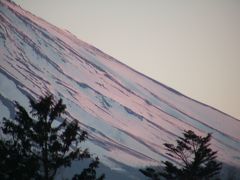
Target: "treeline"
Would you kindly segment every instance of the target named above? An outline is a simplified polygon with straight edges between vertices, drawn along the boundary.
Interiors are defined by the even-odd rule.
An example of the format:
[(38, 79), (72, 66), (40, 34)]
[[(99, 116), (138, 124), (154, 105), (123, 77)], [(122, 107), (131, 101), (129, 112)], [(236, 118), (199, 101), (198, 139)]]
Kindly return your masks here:
[[(99, 165), (99, 158), (92, 156), (88, 149), (81, 148), (81, 143), (87, 140), (89, 134), (80, 128), (77, 120), (70, 121), (63, 116), (66, 112), (66, 106), (61, 100), (55, 101), (52, 94), (44, 97), (40, 97), (38, 101), (34, 101), (33, 99), (29, 99), (31, 112), (27, 112), (19, 103), (15, 102), (16, 108), (16, 115), (14, 119), (3, 118), (1, 125), (0, 154), (0, 180), (26, 180), (30, 179), (43, 180), (53, 180), (56, 175), (57, 170), (61, 167), (70, 167), (73, 160), (93, 159), (89, 166), (72, 175), (72, 180), (102, 180), (106, 177), (104, 173), (97, 177), (97, 169)], [(212, 150), (210, 146), (211, 134), (204, 136), (197, 136), (194, 132), (190, 131), (184, 131), (183, 136), (178, 138), (175, 144), (165, 143), (166, 155), (173, 161), (163, 161), (163, 168), (148, 167), (145, 169), (140, 169), (140, 172), (150, 179), (155, 180), (165, 179), (170, 180), (200, 180), (211, 179), (217, 176), (221, 170), (222, 164), (217, 161), (217, 152)]]

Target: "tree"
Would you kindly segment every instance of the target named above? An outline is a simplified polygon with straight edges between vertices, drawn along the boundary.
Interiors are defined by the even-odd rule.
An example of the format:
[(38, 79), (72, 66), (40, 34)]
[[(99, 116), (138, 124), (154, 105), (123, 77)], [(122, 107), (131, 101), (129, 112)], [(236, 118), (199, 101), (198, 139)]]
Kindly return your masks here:
[(98, 168), (99, 162), (99, 158), (97, 157), (96, 159), (89, 164), (89, 167), (84, 169), (81, 174), (77, 175), (76, 174), (73, 178), (73, 180), (96, 180), (94, 179), (99, 180), (103, 180), (105, 177), (105, 175), (103, 174), (97, 178), (96, 177), (96, 168)]
[(36, 172), (39, 167), (37, 162), (35, 158), (31, 156), (26, 156), (26, 151), (13, 144), (11, 141), (6, 141), (0, 140), (0, 175), (1, 179), (9, 179), (13, 180), (20, 179), (18, 180), (30, 179), (36, 176)]
[(30, 98), (30, 106), (31, 110), (29, 115), (27, 111), (20, 105), (16, 101), (16, 116), (14, 120), (10, 120), (5, 118), (3, 120), (3, 127), (0, 128), (5, 136), (5, 138), (0, 141), (0, 174), (3, 174), (4, 179), (30, 179), (32, 178), (37, 179), (52, 180), (54, 177), (58, 168), (62, 166), (66, 167), (71, 165), (72, 160), (81, 160), (85, 158), (91, 158), (88, 149), (83, 149), (78, 145), (87, 139), (87, 132), (80, 129), (78, 122), (74, 120), (70, 122), (65, 118), (64, 120), (62, 116), (66, 111), (66, 105), (63, 104), (61, 99), (55, 102), (53, 95), (48, 95), (44, 97), (41, 97), (37, 102)]
[(213, 151), (210, 147), (211, 134), (208, 134), (204, 137), (196, 135), (193, 131), (189, 130), (190, 131), (184, 131), (183, 136), (185, 137), (179, 137), (177, 140), (177, 145), (170, 144), (166, 143), (164, 145), (167, 151), (167, 155), (175, 160), (175, 162), (180, 162), (180, 166), (179, 164), (174, 165), (172, 162), (168, 161), (163, 162), (164, 166), (165, 165), (163, 170), (159, 171), (153, 168), (147, 168), (144, 170), (140, 170), (144, 175), (152, 179), (157, 180), (163, 177), (170, 180), (172, 179), (187, 180), (185, 179), (192, 180), (197, 180), (208, 179), (218, 174), (221, 168), (221, 163), (216, 161), (217, 155), (216, 157), (217, 151)]

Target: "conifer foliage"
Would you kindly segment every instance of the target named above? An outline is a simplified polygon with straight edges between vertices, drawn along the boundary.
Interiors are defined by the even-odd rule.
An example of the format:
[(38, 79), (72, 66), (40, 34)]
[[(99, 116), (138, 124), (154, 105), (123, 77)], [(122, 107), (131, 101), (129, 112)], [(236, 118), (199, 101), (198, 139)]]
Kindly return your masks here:
[[(28, 113), (21, 105), (16, 102), (16, 116), (14, 120), (10, 120), (5, 118), (3, 120), (3, 125), (1, 129), (5, 138), (1, 138), (0, 145), (0, 174), (3, 179), (29, 179), (33, 178), (36, 179), (53, 180), (58, 168), (62, 166), (66, 167), (71, 165), (71, 161), (76, 159), (81, 160), (85, 158), (91, 158), (88, 149), (83, 149), (78, 145), (87, 139), (87, 132), (80, 129), (78, 122), (74, 120), (70, 122), (62, 116), (66, 111), (66, 104), (65, 106), (60, 98), (56, 103), (52, 95), (48, 95), (44, 97), (41, 97), (37, 102), (30, 98), (30, 109), (31, 107), (30, 116)], [(96, 168), (88, 175), (91, 179), (95, 179), (96, 175)]]
[(99, 159), (98, 157), (96, 158), (90, 163), (88, 168), (83, 169), (82, 173), (74, 176), (73, 179), (74, 180), (96, 180), (94, 179), (98, 180), (102, 180), (106, 177), (105, 176), (103, 173), (101, 176), (97, 177), (96, 174), (96, 168), (98, 168), (99, 163)]
[(178, 165), (174, 165), (172, 162), (166, 161), (162, 163), (165, 165), (163, 170), (159, 171), (153, 168), (147, 168), (144, 170), (140, 170), (144, 175), (149, 177), (154, 180), (158, 180), (163, 177), (169, 180), (175, 179), (184, 180), (188, 179), (189, 180), (198, 180), (209, 179), (218, 174), (221, 168), (221, 163), (216, 161), (217, 155), (216, 157), (217, 152), (212, 150), (210, 147), (211, 134), (208, 134), (204, 137), (196, 135), (193, 131), (189, 130), (190, 131), (184, 131), (183, 136), (185, 137), (179, 137), (177, 140), (177, 145), (166, 143), (164, 145), (167, 151), (167, 155), (171, 158), (181, 163)]

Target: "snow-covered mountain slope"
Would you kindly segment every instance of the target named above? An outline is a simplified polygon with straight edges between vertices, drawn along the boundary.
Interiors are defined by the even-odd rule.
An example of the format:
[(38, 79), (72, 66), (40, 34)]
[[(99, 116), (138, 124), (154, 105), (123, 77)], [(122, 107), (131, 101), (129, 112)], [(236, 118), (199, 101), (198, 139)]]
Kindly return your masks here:
[(15, 5), (6, 1), (0, 1), (0, 117), (13, 117), (14, 113), (13, 100), (20, 102), (23, 106), (28, 107), (28, 101), (27, 96), (37, 97), (49, 91), (58, 98), (62, 98), (67, 107), (70, 116), (79, 120), (82, 126), (87, 129), (90, 134), (90, 141), (86, 143), (92, 153), (96, 153), (104, 164), (112, 168), (119, 169), (119, 163), (134, 167), (157, 164), (162, 160), (166, 159), (163, 143), (168, 142), (174, 142), (177, 136), (181, 135), (183, 130), (191, 129), (200, 134), (212, 133), (213, 137), (212, 144), (213, 149), (218, 151), (218, 156), (221, 161), (236, 166), (240, 166), (240, 121), (226, 114), (183, 95), (176, 91), (137, 72), (94, 47), (78, 39), (68, 31), (62, 30), (50, 24)]

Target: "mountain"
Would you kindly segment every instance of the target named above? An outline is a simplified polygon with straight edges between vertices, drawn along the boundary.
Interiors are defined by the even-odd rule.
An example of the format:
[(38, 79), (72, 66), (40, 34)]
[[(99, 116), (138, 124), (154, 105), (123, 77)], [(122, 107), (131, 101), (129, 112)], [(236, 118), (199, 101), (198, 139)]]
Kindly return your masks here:
[[(192, 99), (136, 71), (96, 48), (80, 40), (69, 32), (56, 27), (26, 11), (13, 3), (6, 1), (0, 1), (0, 119), (7, 117), (14, 118), (14, 105), (13, 101), (17, 101), (25, 107), (28, 107), (28, 96), (35, 98), (48, 92), (52, 93), (58, 98), (62, 98), (67, 107), (69, 117), (79, 120), (81, 126), (89, 132), (90, 140), (83, 145), (98, 155), (105, 168), (120, 174), (125, 174), (126, 178), (133, 179), (144, 178), (136, 171), (134, 175), (128, 172), (133, 169), (150, 165), (156, 165), (166, 158), (163, 143), (167, 142), (171, 143), (186, 130), (190, 129), (199, 134), (213, 133), (212, 148), (218, 151), (219, 160), (230, 165), (240, 167), (240, 121), (216, 109)], [(60, 178), (68, 173), (64, 171), (58, 173)]]

